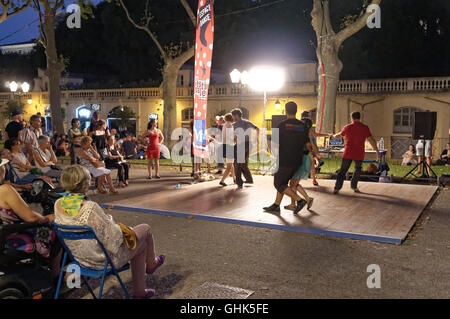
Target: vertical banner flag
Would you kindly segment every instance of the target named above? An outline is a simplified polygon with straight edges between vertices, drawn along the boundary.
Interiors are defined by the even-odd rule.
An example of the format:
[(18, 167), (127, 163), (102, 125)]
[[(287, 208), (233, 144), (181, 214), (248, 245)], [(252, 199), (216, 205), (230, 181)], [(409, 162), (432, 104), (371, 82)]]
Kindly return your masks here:
[(196, 41), (195, 48), (194, 91), (194, 125), (193, 129), (194, 139), (193, 151), (196, 156), (203, 158), (208, 156), (207, 148), (206, 125), (207, 103), (210, 78), (213, 48), (213, 41), (214, 23), (213, 10), (211, 0), (199, 0), (198, 4), (197, 19)]

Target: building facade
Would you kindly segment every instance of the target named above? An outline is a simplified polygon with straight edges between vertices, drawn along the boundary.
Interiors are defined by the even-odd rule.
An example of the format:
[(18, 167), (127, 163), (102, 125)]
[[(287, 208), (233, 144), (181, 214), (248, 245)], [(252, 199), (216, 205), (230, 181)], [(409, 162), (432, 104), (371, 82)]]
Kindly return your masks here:
[[(436, 157), (449, 141), (450, 125), (450, 77), (439, 77), (437, 78), (409, 78), (369, 80), (341, 81), (337, 100), (335, 133), (350, 122), (350, 114), (354, 111), (361, 111), (364, 122), (371, 128), (372, 133), (377, 140), (383, 137), (389, 158), (400, 158), (407, 149), (409, 144), (415, 144), (411, 134), (415, 111), (437, 111), (437, 125), (433, 149)], [(208, 113), (209, 124), (213, 125), (215, 116), (237, 107), (241, 108), (247, 118), (260, 127), (266, 127), (270, 134), (272, 115), (284, 114), (284, 104), (289, 101), (294, 101), (299, 105), (300, 111), (308, 110), (316, 114), (317, 100), (317, 81), (307, 81), (295, 78), (295, 74), (288, 77), (297, 81), (286, 83), (279, 92), (269, 94), (266, 109), (266, 118), (263, 120), (263, 94), (234, 84), (212, 85), (209, 90)], [(150, 117), (158, 118), (161, 128), (164, 122), (163, 112), (162, 88), (137, 88), (133, 89), (87, 90), (75, 90), (63, 91), (61, 104), (65, 111), (65, 126), (76, 116), (86, 123), (89, 119), (93, 110), (98, 110), (102, 119), (107, 119), (113, 109), (124, 107), (130, 108), (136, 115), (133, 119), (137, 134), (144, 132)], [(193, 88), (185, 85), (183, 78), (183, 86), (178, 87), (177, 94), (176, 122), (171, 127), (187, 127), (193, 118)], [(47, 92), (33, 92), (20, 97), (25, 104), (25, 118), (29, 119), (31, 115), (39, 112), (51, 118), (48, 105), (49, 101)], [(9, 99), (20, 98), (9, 93), (1, 93), (0, 98), (0, 105), (5, 104)], [(307, 66), (302, 72), (309, 72), (314, 77), (314, 66)], [(5, 118), (1, 126), (7, 124)]]

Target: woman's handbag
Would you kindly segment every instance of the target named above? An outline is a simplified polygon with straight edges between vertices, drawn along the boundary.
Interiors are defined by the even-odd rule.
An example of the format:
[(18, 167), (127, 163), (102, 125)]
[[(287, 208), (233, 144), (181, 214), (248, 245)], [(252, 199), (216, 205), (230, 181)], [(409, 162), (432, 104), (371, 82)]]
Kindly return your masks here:
[(105, 163), (102, 161), (95, 161), (93, 164), (94, 167), (97, 168), (103, 168), (105, 167)]
[(121, 229), (123, 236), (124, 241), (128, 249), (133, 250), (136, 248), (137, 244), (137, 240), (136, 235), (133, 229), (128, 226), (123, 224), (119, 222), (116, 222), (119, 226)]

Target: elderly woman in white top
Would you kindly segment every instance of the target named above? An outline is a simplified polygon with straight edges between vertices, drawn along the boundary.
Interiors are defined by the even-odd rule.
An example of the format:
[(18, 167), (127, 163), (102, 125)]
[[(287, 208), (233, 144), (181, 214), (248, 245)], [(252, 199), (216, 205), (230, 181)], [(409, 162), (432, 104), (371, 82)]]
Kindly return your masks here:
[(59, 178), (61, 174), (61, 170), (54, 167), (57, 163), (57, 158), (52, 148), (49, 137), (44, 135), (40, 135), (38, 139), (38, 147), (33, 148), (33, 156), (37, 167), (43, 172), (45, 176), (48, 176), (52, 178)]
[(107, 193), (102, 184), (106, 181), (109, 186), (109, 192), (112, 194), (118, 194), (118, 192), (115, 188), (112, 180), (110, 175), (111, 171), (105, 168), (105, 163), (100, 160), (100, 156), (97, 152), (92, 145), (92, 138), (89, 136), (84, 136), (80, 142), (81, 148), (76, 155), (79, 159), (81, 165), (87, 168), (89, 172), (94, 178), (98, 178), (97, 187), (97, 192), (103, 194)]
[[(95, 202), (87, 200), (86, 196), (90, 183), (90, 173), (86, 168), (79, 165), (73, 165), (64, 169), (61, 178), (61, 183), (68, 194), (55, 202), (55, 222), (62, 225), (75, 226), (86, 226), (91, 227), (111, 258), (114, 265), (119, 268), (131, 261), (134, 298), (149, 298), (156, 292), (152, 289), (146, 289), (146, 274), (153, 274), (165, 261), (165, 255), (155, 256), (154, 240), (149, 225), (143, 224), (133, 227), (132, 230), (136, 236), (136, 245), (134, 249), (128, 247), (122, 233), (120, 226), (114, 221), (112, 216), (105, 214), (102, 208)], [(66, 241), (67, 245), (76, 260), (86, 267), (96, 269), (103, 269), (106, 258), (97, 243), (94, 239), (75, 241)]]

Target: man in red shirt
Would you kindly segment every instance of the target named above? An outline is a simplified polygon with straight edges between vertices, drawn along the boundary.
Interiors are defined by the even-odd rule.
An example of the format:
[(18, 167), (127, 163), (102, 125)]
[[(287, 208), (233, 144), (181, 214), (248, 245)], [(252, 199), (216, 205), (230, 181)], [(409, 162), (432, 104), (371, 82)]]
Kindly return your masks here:
[(345, 147), (342, 159), (341, 167), (338, 173), (334, 191), (336, 195), (342, 187), (347, 172), (353, 160), (355, 163), (355, 170), (352, 177), (351, 183), (351, 187), (356, 193), (360, 192), (357, 187), (362, 168), (362, 164), (365, 154), (365, 143), (366, 139), (370, 142), (371, 146), (376, 150), (378, 160), (381, 157), (376, 142), (371, 133), (369, 127), (360, 122), (360, 118), (361, 116), (359, 112), (353, 112), (351, 115), (352, 119), (352, 123), (344, 127), (340, 133), (333, 135), (334, 138), (338, 138), (345, 137)]

